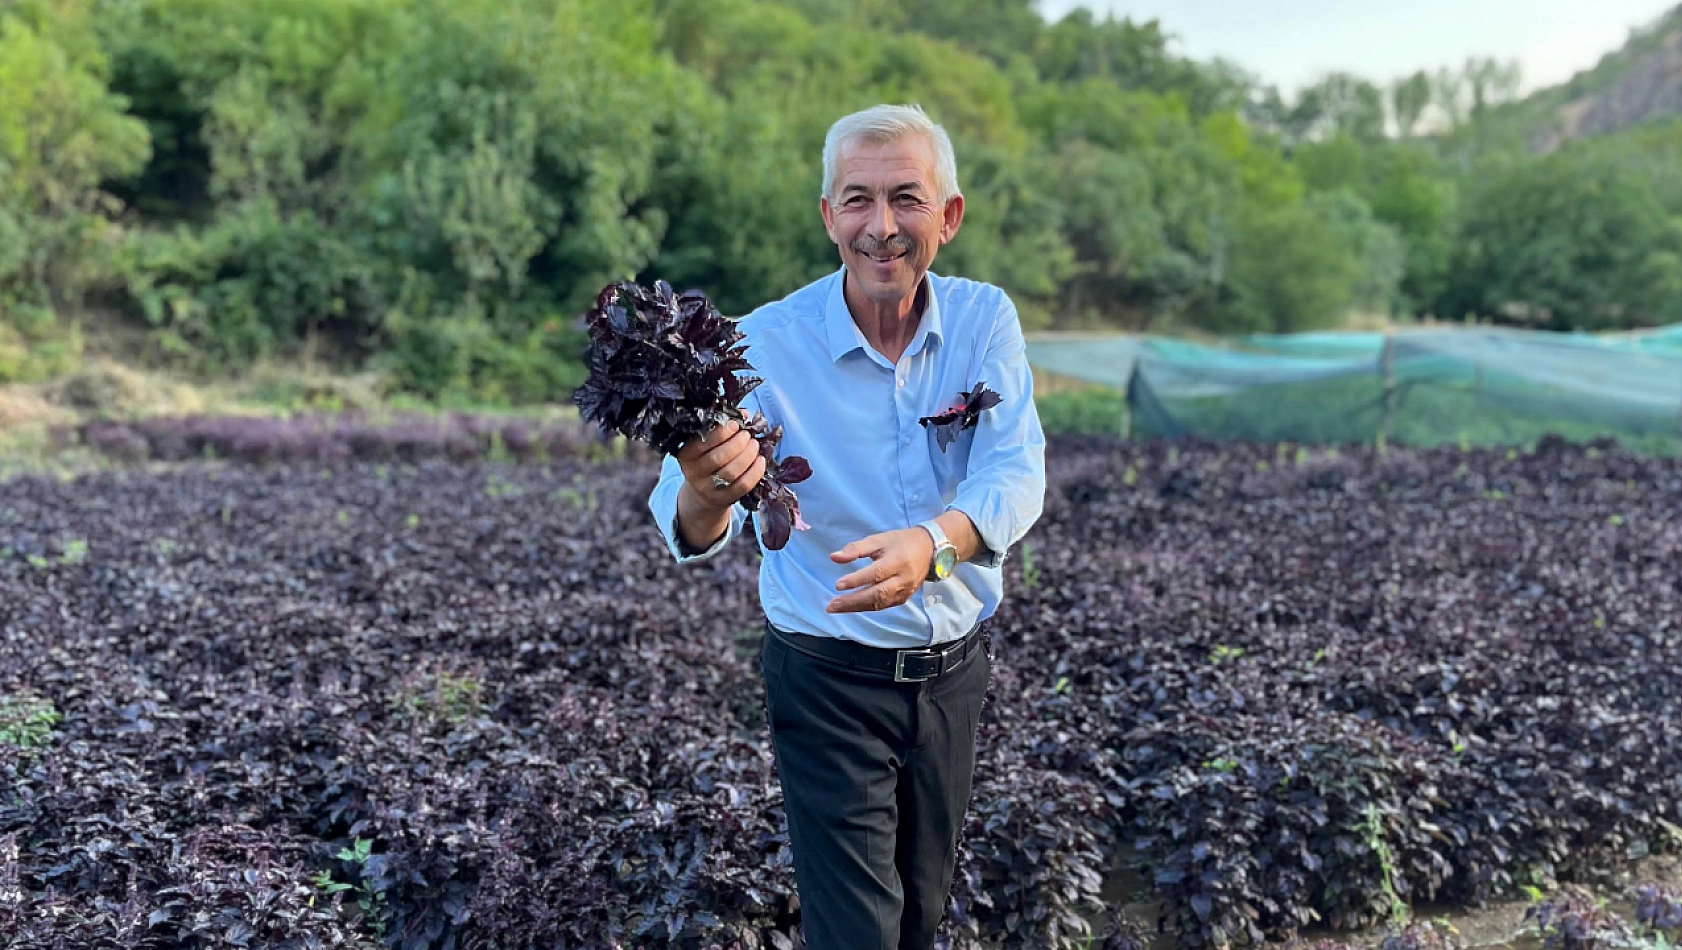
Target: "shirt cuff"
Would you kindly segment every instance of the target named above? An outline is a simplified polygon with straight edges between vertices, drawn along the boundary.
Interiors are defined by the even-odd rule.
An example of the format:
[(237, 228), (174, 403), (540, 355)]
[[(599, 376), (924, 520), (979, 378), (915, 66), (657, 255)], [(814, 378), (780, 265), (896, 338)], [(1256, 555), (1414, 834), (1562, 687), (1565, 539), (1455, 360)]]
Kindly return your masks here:
[(718, 539), (705, 549), (698, 549), (689, 544), (683, 535), (676, 514), (672, 519), (668, 536), (670, 551), (680, 564), (706, 560), (718, 554), (729, 542), (736, 533), (735, 513), (732, 511), (732, 520)]
[(1003, 565), (1009, 537), (997, 541), (989, 537), (983, 526), (983, 522), (976, 512), (971, 510), (960, 502), (949, 506), (948, 510), (960, 511), (971, 521), (981, 542), (981, 548), (966, 562), (988, 569), (997, 569)]

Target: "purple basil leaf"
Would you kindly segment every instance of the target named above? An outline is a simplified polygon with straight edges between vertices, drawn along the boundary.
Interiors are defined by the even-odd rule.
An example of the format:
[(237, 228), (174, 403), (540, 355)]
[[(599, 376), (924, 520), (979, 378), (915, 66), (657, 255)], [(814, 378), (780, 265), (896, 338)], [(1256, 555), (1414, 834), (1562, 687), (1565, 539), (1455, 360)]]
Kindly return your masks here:
[(971, 413), (978, 413), (998, 405), (1002, 402), (1002, 397), (997, 392), (987, 389), (984, 381), (979, 383), (974, 391), (967, 396), (968, 408)]
[(811, 477), (812, 471), (809, 463), (805, 458), (798, 456), (791, 456), (782, 461), (780, 468), (780, 480), (786, 484), (795, 484), (806, 480)]
[(950, 443), (956, 440), (964, 427), (964, 415), (955, 413), (944, 413), (938, 416), (926, 417), (918, 421), (925, 427), (932, 429), (936, 435), (938, 448), (944, 453)]
[(778, 551), (784, 547), (789, 539), (793, 521), (792, 514), (786, 502), (780, 499), (773, 498), (764, 505), (762, 511), (764, 538), (765, 545), (769, 550)]

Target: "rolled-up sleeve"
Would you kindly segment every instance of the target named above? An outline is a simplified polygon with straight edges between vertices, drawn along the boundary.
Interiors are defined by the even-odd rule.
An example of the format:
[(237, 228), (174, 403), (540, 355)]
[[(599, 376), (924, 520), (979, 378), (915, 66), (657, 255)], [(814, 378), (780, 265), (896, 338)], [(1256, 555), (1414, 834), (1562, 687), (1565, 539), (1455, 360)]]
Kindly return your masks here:
[(740, 504), (732, 505), (730, 521), (724, 534), (708, 548), (699, 552), (688, 546), (682, 538), (677, 525), (677, 498), (683, 483), (682, 471), (674, 457), (668, 455), (663, 459), (660, 477), (650, 496), (649, 506), (658, 527), (665, 539), (668, 550), (679, 563), (688, 563), (710, 559), (721, 551), (740, 533), (747, 514)]
[(972, 560), (986, 567), (999, 567), (1010, 548), (1020, 541), (1042, 514), (1045, 489), (1045, 439), (1034, 403), (1032, 376), (1016, 308), (1006, 297), (997, 314), (980, 376), (1002, 401), (979, 415), (965, 477), (948, 508), (964, 512), (975, 526), (986, 548)]
[[(663, 458), (660, 477), (650, 496), (649, 507), (673, 557), (681, 563), (707, 560), (718, 554), (742, 531), (747, 519), (747, 510), (739, 503), (732, 506), (730, 520), (725, 533), (707, 549), (698, 551), (690, 547), (682, 538), (677, 525), (677, 501), (684, 482), (681, 468), (673, 456)], [(764, 411), (757, 393), (750, 393), (742, 403), (741, 409), (751, 416)]]

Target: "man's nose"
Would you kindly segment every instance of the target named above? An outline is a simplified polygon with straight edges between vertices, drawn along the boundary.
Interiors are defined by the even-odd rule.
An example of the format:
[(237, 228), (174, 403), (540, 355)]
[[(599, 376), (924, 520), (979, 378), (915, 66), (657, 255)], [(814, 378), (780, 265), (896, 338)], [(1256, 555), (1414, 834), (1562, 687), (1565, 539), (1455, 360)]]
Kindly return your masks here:
[(879, 240), (885, 240), (895, 236), (897, 232), (897, 224), (891, 202), (884, 201), (876, 204), (873, 211), (869, 225), (870, 236)]

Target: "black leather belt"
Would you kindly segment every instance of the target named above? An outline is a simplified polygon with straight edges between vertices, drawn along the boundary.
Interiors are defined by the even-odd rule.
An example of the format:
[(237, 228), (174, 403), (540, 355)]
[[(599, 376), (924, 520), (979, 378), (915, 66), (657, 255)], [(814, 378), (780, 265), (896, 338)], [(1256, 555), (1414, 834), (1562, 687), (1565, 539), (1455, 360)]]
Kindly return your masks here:
[(807, 654), (855, 668), (893, 677), (895, 682), (916, 683), (938, 678), (956, 668), (984, 639), (981, 623), (960, 639), (928, 648), (900, 649), (873, 647), (853, 641), (784, 631), (767, 622), (767, 632), (791, 648)]

